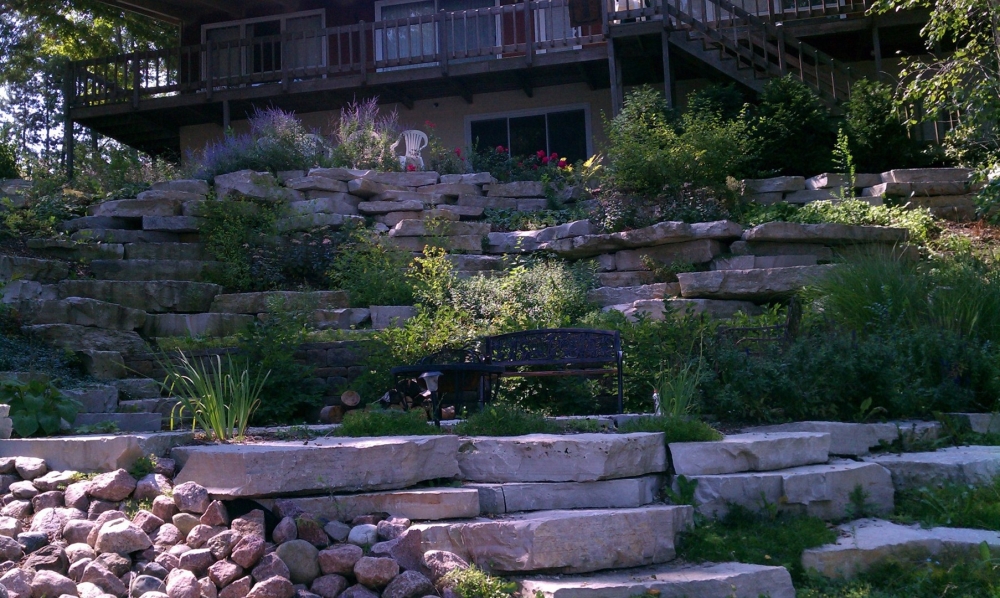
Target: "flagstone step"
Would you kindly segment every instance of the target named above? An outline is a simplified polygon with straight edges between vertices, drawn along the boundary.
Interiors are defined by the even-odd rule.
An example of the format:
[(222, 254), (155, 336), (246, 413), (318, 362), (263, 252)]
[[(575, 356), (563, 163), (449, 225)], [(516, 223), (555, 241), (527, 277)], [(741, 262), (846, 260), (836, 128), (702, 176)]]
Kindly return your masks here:
[(929, 440), (936, 439), (941, 428), (941, 424), (936, 422), (905, 421), (881, 423), (857, 423), (814, 421), (806, 421), (764, 426), (743, 429), (743, 433), (800, 432), (828, 433), (831, 438), (830, 454), (842, 456), (861, 456), (869, 454), (871, 450), (891, 443), (901, 438), (912, 441)]
[(553, 510), (505, 516), (495, 519), (477, 519), (465, 521), (418, 524), (407, 530), (406, 535), (419, 534), (421, 550), (445, 550), (456, 554), (490, 572), (514, 573), (521, 572), (580, 573), (611, 569), (643, 566), (668, 562), (676, 556), (675, 543), (677, 535), (693, 526), (693, 509), (689, 506), (653, 505), (632, 509)]
[(66, 280), (55, 285), (58, 298), (79, 297), (96, 299), (152, 313), (175, 312), (200, 313), (209, 311), (214, 297), (223, 291), (221, 286), (207, 283), (187, 281), (116, 281), (87, 279), (89, 280)]
[[(881, 514), (892, 512), (894, 504), (894, 489), (889, 471), (877, 464), (837, 459), (827, 464), (802, 466), (777, 471), (685, 476), (688, 480), (697, 482), (693, 498), (699, 512), (707, 516), (721, 517), (727, 513), (731, 504), (738, 504), (758, 512), (768, 506), (832, 520), (854, 515), (851, 495), (859, 486), (864, 493), (866, 510)], [(680, 492), (682, 483), (676, 478), (672, 484), (675, 491)]]
[(674, 471), (682, 475), (705, 475), (777, 470), (806, 465), (826, 463), (829, 457), (830, 435), (821, 433), (797, 432), (777, 432), (773, 433), (752, 433), (728, 435), (723, 440), (708, 442), (688, 442), (672, 443), (668, 446)]
[(653, 503), (662, 486), (661, 476), (653, 475), (635, 478), (585, 482), (478, 484), (466, 484), (465, 488), (478, 490), (479, 510), (485, 514), (495, 514), (560, 509), (633, 508)]
[(836, 543), (805, 550), (802, 555), (802, 565), (807, 570), (814, 569), (826, 577), (850, 578), (887, 559), (906, 560), (922, 560), (932, 556), (937, 559), (950, 558), (971, 554), (978, 557), (980, 546), (985, 542), (995, 555), (1000, 548), (1000, 532), (973, 529), (938, 527), (924, 530), (916, 526), (905, 526), (878, 519), (863, 519), (846, 523), (837, 528), (840, 536)]
[(981, 485), (990, 483), (1000, 472), (1000, 446), (963, 446), (943, 449), (931, 452), (925, 452), (894, 454), (883, 454), (867, 457), (866, 461), (874, 462), (888, 469), (891, 473), (893, 483), (897, 489), (908, 489), (921, 487), (929, 483), (940, 484), (947, 482)]
[(661, 598), (758, 598), (763, 595), (772, 598), (795, 598), (795, 592), (789, 572), (783, 567), (767, 566), (737, 563), (719, 563), (721, 564), (681, 565), (672, 564), (579, 576), (544, 577), (524, 579), (519, 582), (521, 598), (632, 598), (638, 596), (657, 596)]
[(479, 493), (473, 488), (425, 488), (371, 493), (278, 499), (273, 502), (273, 509), (279, 517), (295, 517), (303, 512), (330, 519), (349, 522), (355, 517), (372, 513), (387, 513), (391, 516), (402, 517), (417, 521), (425, 521), (479, 517)]
[(171, 260), (148, 260), (131, 259), (127, 260), (95, 260), (90, 263), (90, 267), (97, 279), (132, 281), (194, 281), (201, 282), (210, 278), (213, 274), (217, 274), (223, 267), (223, 263), (214, 261), (191, 261), (175, 259)]
[(209, 261), (213, 258), (202, 243), (181, 243), (128, 243), (124, 245), (124, 258), (130, 260), (173, 260), (196, 261)]
[(84, 260), (105, 259), (122, 259), (124, 255), (123, 245), (110, 243), (86, 243), (63, 239), (28, 239), (25, 246), (44, 256), (59, 259)]

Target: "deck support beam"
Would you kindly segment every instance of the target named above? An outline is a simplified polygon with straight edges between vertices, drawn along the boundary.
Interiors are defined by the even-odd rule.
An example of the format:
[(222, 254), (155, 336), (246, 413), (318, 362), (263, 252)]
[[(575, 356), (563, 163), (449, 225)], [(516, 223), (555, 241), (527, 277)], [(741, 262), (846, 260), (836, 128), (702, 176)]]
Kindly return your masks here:
[(873, 19), (872, 32), (873, 51), (877, 80), (881, 82), (883, 80), (882, 57), (879, 30), (877, 21)]
[(676, 106), (675, 99), (675, 94), (674, 90), (675, 86), (674, 72), (671, 64), (669, 34), (669, 30), (665, 27), (661, 34), (662, 53), (664, 84), (664, 94), (668, 108), (672, 109)]

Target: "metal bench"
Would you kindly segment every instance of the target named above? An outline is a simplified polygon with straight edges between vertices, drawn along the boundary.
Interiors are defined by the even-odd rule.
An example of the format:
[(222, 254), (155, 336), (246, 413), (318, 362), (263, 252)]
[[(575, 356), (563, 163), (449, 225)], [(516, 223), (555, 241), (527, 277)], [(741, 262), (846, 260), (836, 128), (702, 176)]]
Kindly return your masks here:
[(504, 367), (500, 377), (536, 377), (579, 376), (588, 377), (610, 375), (617, 375), (617, 411), (623, 413), (623, 356), (619, 331), (568, 328), (564, 329), (543, 329), (523, 331), (482, 338), (481, 351), (489, 364)]

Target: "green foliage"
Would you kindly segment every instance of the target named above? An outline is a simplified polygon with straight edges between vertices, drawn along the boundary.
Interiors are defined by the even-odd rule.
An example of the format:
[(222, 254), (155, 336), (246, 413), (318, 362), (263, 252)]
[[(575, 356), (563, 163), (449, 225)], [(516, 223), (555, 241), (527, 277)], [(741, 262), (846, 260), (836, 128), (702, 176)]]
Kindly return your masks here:
[(944, 596), (961, 596), (965, 598), (994, 598), (1000, 594), (1000, 565), (990, 558), (976, 558), (968, 554), (950, 554), (946, 552), (931, 559), (898, 560), (892, 559), (877, 564), (850, 581), (833, 581), (817, 576), (811, 577), (796, 594), (801, 598), (940, 598)]
[(252, 418), (253, 424), (286, 424), (315, 419), (322, 402), (322, 382), (314, 376), (314, 367), (296, 362), (295, 353), (304, 340), (310, 310), (298, 305), (295, 310), (287, 307), (282, 300), (269, 302), (267, 318), (253, 321), (239, 336), (237, 347), (240, 355), (259, 372), (269, 372), (259, 393), (260, 405)]
[(221, 141), (208, 144), (200, 154), (192, 157), (198, 169), (198, 175), (206, 178), (247, 169), (255, 171), (267, 171), (273, 173), (290, 170), (307, 170), (321, 162), (327, 150), (325, 144), (319, 136), (308, 132), (300, 121), (294, 115), (275, 108), (263, 110), (257, 108), (249, 119), (250, 133), (243, 135), (234, 135), (230, 130)]
[(804, 574), (800, 557), (803, 550), (836, 541), (836, 534), (819, 518), (779, 514), (772, 516), (765, 509), (763, 514), (758, 514), (738, 505), (730, 505), (729, 511), (722, 519), (705, 521), (681, 536), (678, 557), (690, 562), (735, 562), (786, 567), (796, 581), (803, 580)]
[(507, 598), (513, 596), (517, 589), (517, 584), (500, 578), (491, 576), (474, 566), (464, 569), (456, 569), (448, 573), (444, 579), (444, 584), (451, 587), (461, 598)]
[(499, 232), (536, 230), (559, 225), (574, 221), (588, 218), (589, 214), (581, 207), (575, 205), (571, 207), (554, 210), (543, 210), (532, 212), (525, 212), (513, 209), (505, 209), (487, 208), (484, 212), (484, 221), (490, 224), (492, 232)]
[(680, 419), (686, 417), (698, 407), (698, 387), (701, 381), (703, 368), (705, 363), (700, 353), (698, 359), (675, 368), (661, 370), (656, 379), (653, 389), (654, 394), (653, 398), (657, 413), (672, 419)]
[(425, 121), (424, 125), (428, 136), (428, 146), (422, 151), (427, 170), (437, 172), (442, 175), (453, 174), (464, 174), (466, 170), (466, 165), (463, 155), (462, 148), (458, 147), (451, 149), (445, 147), (440, 137), (434, 133), (436, 126), (432, 121)]
[(687, 111), (700, 115), (712, 114), (724, 120), (732, 120), (740, 118), (746, 102), (744, 95), (736, 88), (735, 84), (713, 84), (689, 94), (687, 98)]
[(351, 235), (350, 240), (340, 247), (329, 272), (331, 283), (334, 287), (348, 291), (352, 307), (367, 307), (373, 305), (411, 305), (414, 300), (413, 291), (405, 276), (406, 269), (410, 261), (410, 254), (382, 240), (372, 230), (360, 229)]
[(0, 140), (0, 180), (7, 179), (15, 179), (20, 178), (20, 173), (18, 167), (16, 154), (13, 145), (4, 140)]
[(399, 171), (401, 166), (397, 153), (392, 147), (399, 137), (398, 117), (395, 111), (384, 115), (380, 114), (377, 96), (360, 102), (354, 101), (342, 108), (340, 117), (334, 124), (334, 132), (339, 144), (332, 151), (332, 163), (337, 166), (361, 169), (374, 169), (382, 171)]
[(831, 151), (834, 145), (836, 130), (827, 109), (817, 97), (804, 83), (790, 76), (770, 80), (765, 84), (758, 106), (754, 109), (751, 121), (753, 134), (757, 142), (757, 169), (762, 173), (772, 173), (776, 175), (805, 175), (827, 172), (831, 165)]
[(140, 479), (155, 471), (157, 460), (157, 456), (154, 454), (150, 454), (139, 457), (128, 471), (131, 476), (135, 478)]
[(259, 374), (252, 378), (247, 365), (235, 364), (231, 355), (227, 355), (225, 366), (220, 355), (200, 361), (192, 361), (182, 351), (177, 362), (167, 357), (160, 360), (167, 377), (161, 385), (168, 395), (176, 397), (179, 401), (171, 413), (171, 430), (174, 426), (175, 419), (193, 418), (192, 430), (197, 426), (207, 435), (223, 442), (231, 440), (242, 441), (250, 421), (260, 404), (260, 394), (270, 372)]
[(562, 430), (558, 425), (545, 419), (543, 415), (536, 413), (532, 413), (512, 405), (500, 403), (494, 403), (485, 407), (456, 426), (456, 433), (465, 436), (517, 436), (531, 434), (558, 433)]
[(206, 202), (202, 214), (204, 219), (200, 231), (207, 251), (223, 264), (220, 271), (212, 273), (211, 280), (234, 292), (268, 290), (261, 284), (267, 282), (253, 272), (253, 258), (255, 251), (270, 245), (276, 233), (275, 225), (280, 211), (280, 204), (251, 198), (230, 196), (228, 200)]
[(0, 403), (10, 405), (9, 417), (13, 420), (13, 431), (23, 438), (35, 436), (51, 436), (60, 433), (62, 426), (62, 421), (73, 422), (82, 404), (63, 395), (52, 383), (35, 379), (24, 384), (13, 380), (0, 380)]
[(428, 423), (425, 412), (419, 409), (406, 411), (386, 410), (375, 407), (366, 409), (349, 411), (344, 417), (342, 425), (333, 432), (335, 436), (354, 437), (431, 435), (440, 434), (440, 429)]
[(665, 434), (665, 442), (669, 444), (675, 442), (697, 442), (721, 440), (723, 435), (703, 421), (694, 418), (678, 417), (650, 417), (629, 418), (618, 427), (620, 433), (651, 432), (661, 432)]
[(860, 80), (852, 85), (850, 98), (845, 105), (845, 119), (842, 131), (847, 136), (850, 153), (853, 157), (858, 171), (868, 173), (877, 173), (896, 168), (910, 168), (926, 165), (920, 153), (920, 148), (909, 136), (903, 119), (897, 112), (892, 88), (884, 84), (867, 80)]
[(0, 309), (0, 371), (15, 371), (41, 374), (53, 380), (58, 380), (64, 383), (81, 378), (83, 374), (78, 359), (71, 353), (21, 335), (19, 329), (20, 323), (13, 313), (7, 311), (7, 317), (4, 316), (5, 309)]
[(945, 482), (932, 486), (900, 491), (895, 498), (895, 511), (893, 519), (903, 524), (918, 523), (925, 527), (935, 527), (940, 526), (984, 529), (1000, 531), (1000, 478), (994, 478), (991, 483), (979, 486), (949, 482)]
[(100, 434), (116, 434), (121, 432), (120, 428), (117, 422), (111, 421), (103, 421), (91, 425), (79, 426), (74, 429), (74, 433), (79, 435)]

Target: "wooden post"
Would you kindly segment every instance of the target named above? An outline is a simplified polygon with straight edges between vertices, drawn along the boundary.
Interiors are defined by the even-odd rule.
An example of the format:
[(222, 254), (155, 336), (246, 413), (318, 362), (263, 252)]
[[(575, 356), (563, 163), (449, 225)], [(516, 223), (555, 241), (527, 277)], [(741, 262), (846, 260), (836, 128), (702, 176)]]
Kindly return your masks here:
[[(361, 67), (361, 78), (362, 84), (367, 84), (367, 44), (365, 23), (363, 20), (359, 22), (359, 56)], [(374, 26), (373, 28), (373, 44), (374, 42)]]
[(231, 117), (230, 104), (228, 99), (222, 101), (223, 115), (223, 125), (224, 133), (226, 133), (230, 130), (231, 126)]
[(872, 39), (874, 51), (874, 57), (876, 72), (876, 79), (881, 82), (883, 80), (882, 59), (879, 30), (877, 23), (873, 21), (872, 32)]
[(72, 180), (74, 177), (74, 123), (71, 116), (71, 109), (75, 101), (75, 74), (72, 62), (68, 62), (64, 71), (63, 90), (64, 130), (63, 149), (65, 157), (65, 166), (67, 179)]
[(133, 54), (133, 109), (138, 109), (139, 105), (141, 83), (140, 64), (139, 53), (137, 52)]
[(624, 100), (623, 95), (621, 69), (621, 63), (616, 53), (614, 39), (609, 36), (607, 43), (611, 89), (612, 111), (612, 117), (617, 116), (622, 110)]
[(672, 69), (670, 54), (669, 39), (670, 31), (664, 27), (661, 33), (662, 55), (664, 79), (664, 93), (668, 108), (672, 109), (675, 107), (674, 90), (674, 73)]
[(439, 60), (442, 76), (448, 77), (449, 67), (449, 50), (447, 30), (447, 20), (445, 11), (438, 12), (438, 30)]
[(786, 52), (784, 28), (781, 23), (777, 23), (777, 47), (780, 76), (785, 76), (787, 72)]
[(531, 7), (531, 0), (524, 0), (525, 22), (525, 59), (526, 65), (531, 66), (533, 62), (534, 50), (534, 24), (533, 13)]
[(213, 42), (209, 41), (206, 47), (206, 66), (205, 71), (206, 93), (206, 99), (211, 100), (213, 92), (212, 71), (212, 50)]

